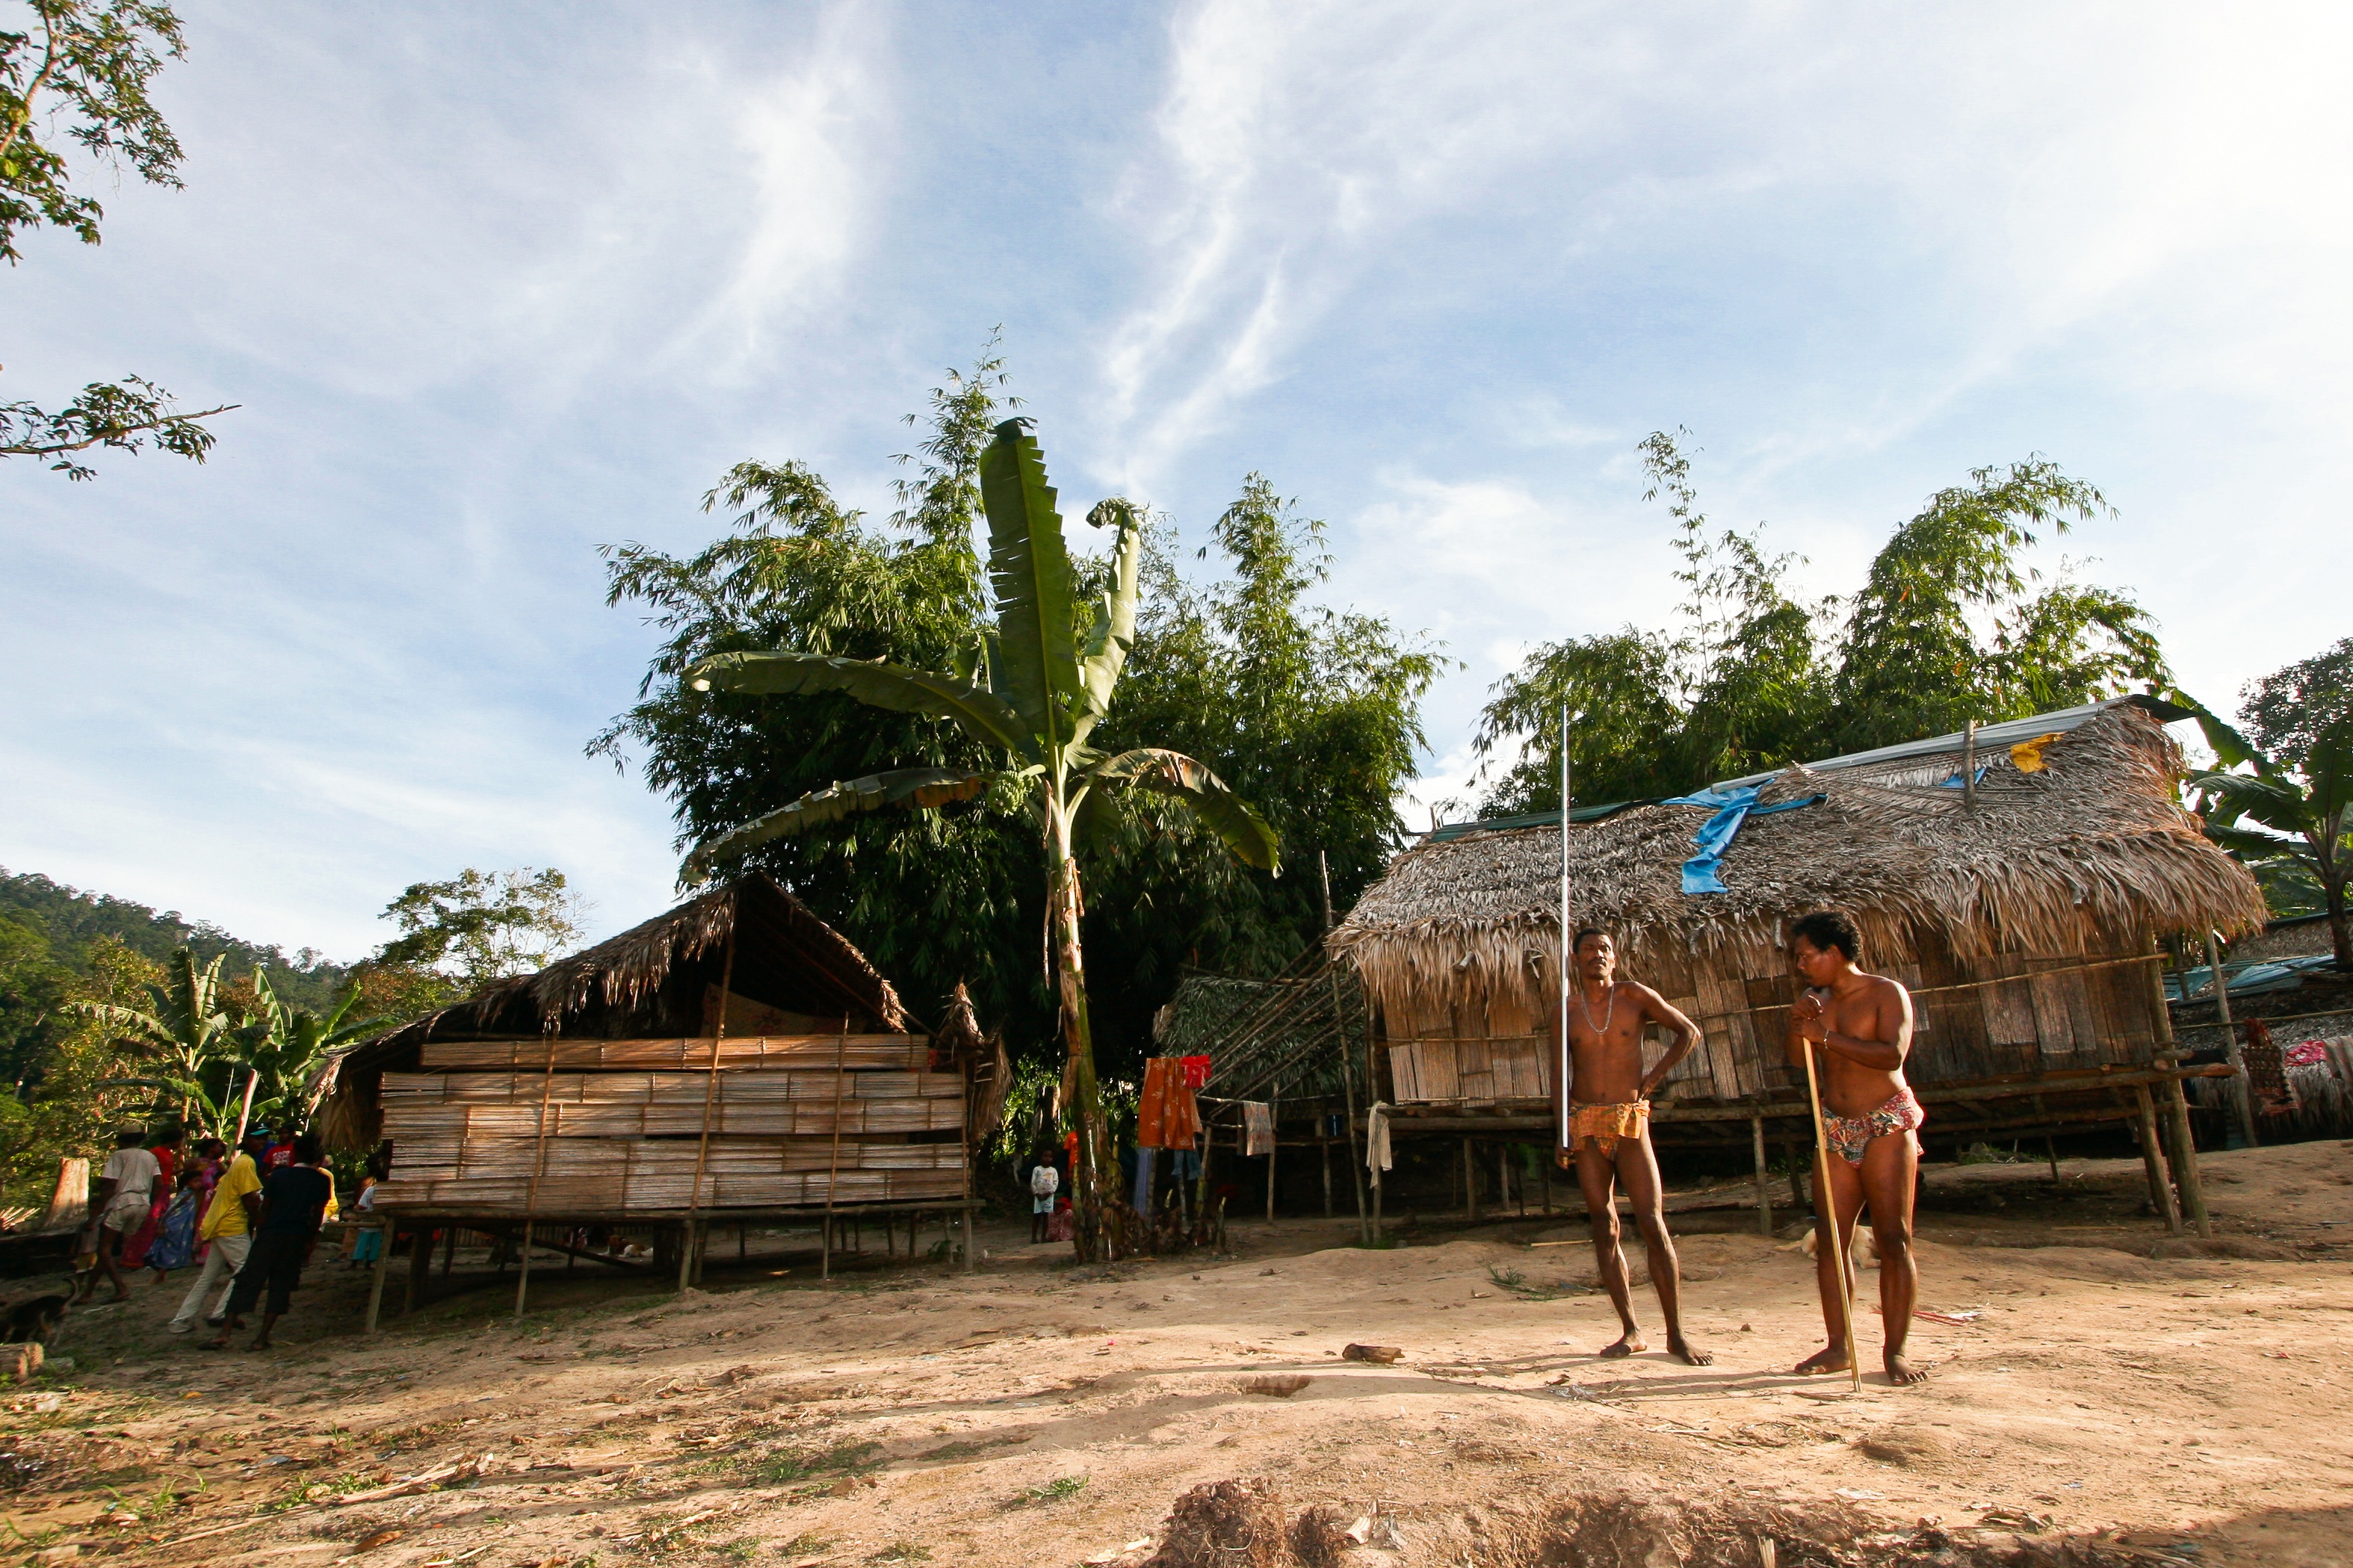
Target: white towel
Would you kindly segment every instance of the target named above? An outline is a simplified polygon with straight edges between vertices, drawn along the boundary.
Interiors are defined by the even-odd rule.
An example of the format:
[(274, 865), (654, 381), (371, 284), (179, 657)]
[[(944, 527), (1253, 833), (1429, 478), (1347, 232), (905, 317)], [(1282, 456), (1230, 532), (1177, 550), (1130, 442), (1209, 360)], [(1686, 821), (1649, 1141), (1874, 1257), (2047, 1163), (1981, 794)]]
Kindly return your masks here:
[(1368, 1112), (1366, 1160), (1375, 1187), (1381, 1186), (1381, 1173), (1393, 1167), (1390, 1135), (1388, 1119), (1388, 1107), (1386, 1102), (1375, 1101)]

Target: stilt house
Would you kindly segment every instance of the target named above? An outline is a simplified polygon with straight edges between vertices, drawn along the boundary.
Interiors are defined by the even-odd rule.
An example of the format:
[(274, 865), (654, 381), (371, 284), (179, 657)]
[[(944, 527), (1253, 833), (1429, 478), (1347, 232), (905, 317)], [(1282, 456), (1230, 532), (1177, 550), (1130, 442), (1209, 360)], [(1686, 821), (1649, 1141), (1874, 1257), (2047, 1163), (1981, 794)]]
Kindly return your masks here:
[[(1726, 782), (1718, 792), (1757, 786), (1759, 813), (1741, 825), (1715, 869), (1724, 891), (1685, 892), (1684, 869), (1711, 807), (1648, 803), (1574, 814), (1569, 835), (1573, 921), (1612, 932), (1625, 977), (1648, 983), (1702, 1026), (1705, 1040), (1661, 1087), (1656, 1128), (1661, 1142), (1749, 1142), (1811, 1140), (1802, 1076), (1785, 1066), (1783, 1043), (1797, 987), (1784, 946), (1788, 923), (1811, 909), (1843, 909), (1863, 931), (1862, 963), (1912, 987), (1918, 1023), (1907, 1073), (1930, 1111), (1922, 1137), (1932, 1147), (2089, 1121), (2142, 1120), (2172, 1045), (2155, 938), (2164, 932), (2256, 928), (2265, 913), (2257, 886), (2177, 804), (2178, 755), (2150, 700), (2125, 699)], [(1550, 816), (1444, 827), (1402, 855), (1332, 934), (1330, 950), (1359, 973), (1374, 1005), (1369, 1095), (1398, 1109), (1397, 1131), (1531, 1134), (1550, 1126), (1557, 977), (1560, 817)]]
[(965, 1200), (970, 1142), (999, 1115), (1008, 1081), (1001, 1047), (984, 1041), (961, 992), (935, 1031), (915, 1022), (892, 987), (847, 940), (766, 876), (754, 873), (534, 974), (499, 982), (470, 999), (355, 1047), (341, 1060), (320, 1118), (332, 1143), (349, 1150), (390, 1146), (391, 1170), (375, 1200), (403, 1228), (448, 1219), (488, 1229), (553, 1221), (668, 1225), (695, 1215), (732, 1222), (801, 1210)]

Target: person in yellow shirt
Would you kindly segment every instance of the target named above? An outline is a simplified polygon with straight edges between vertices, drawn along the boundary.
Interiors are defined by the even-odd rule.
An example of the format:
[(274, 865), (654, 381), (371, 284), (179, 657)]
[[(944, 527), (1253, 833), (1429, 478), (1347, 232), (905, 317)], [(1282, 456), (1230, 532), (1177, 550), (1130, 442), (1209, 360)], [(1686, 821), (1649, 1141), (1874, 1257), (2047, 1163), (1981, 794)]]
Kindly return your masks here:
[(217, 1279), (221, 1291), (212, 1317), (218, 1319), (236, 1275), (245, 1263), (261, 1211), (259, 1163), (270, 1142), (268, 1128), (249, 1127), (215, 1187), (211, 1201), (199, 1224), (197, 1239), (209, 1245), (205, 1264), (167, 1328), (174, 1333), (191, 1333), (208, 1291)]

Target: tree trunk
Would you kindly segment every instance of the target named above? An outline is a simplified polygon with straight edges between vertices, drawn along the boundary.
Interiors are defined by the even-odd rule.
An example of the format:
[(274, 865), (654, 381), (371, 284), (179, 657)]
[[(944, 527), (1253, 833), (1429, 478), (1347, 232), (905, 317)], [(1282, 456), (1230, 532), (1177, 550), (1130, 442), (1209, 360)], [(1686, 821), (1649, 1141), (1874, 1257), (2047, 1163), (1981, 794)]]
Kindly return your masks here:
[(1068, 816), (1050, 802), (1049, 807), (1050, 901), (1054, 930), (1060, 1025), (1075, 1093), (1080, 1144), (1071, 1176), (1074, 1213), (1073, 1245), (1081, 1261), (1099, 1261), (1105, 1226), (1104, 1184), (1110, 1152), (1092, 1046), (1080, 927), (1083, 908), (1078, 863), (1070, 851)]
[(2347, 868), (2337, 852), (2336, 839), (2345, 831), (2341, 821), (2327, 824), (2332, 831), (2319, 835), (2306, 834), (2306, 840), (2314, 851), (2315, 868), (2323, 889), (2324, 908), (2328, 917), (2335, 964), (2340, 969), (2353, 970), (2353, 933), (2349, 933), (2346, 894)]

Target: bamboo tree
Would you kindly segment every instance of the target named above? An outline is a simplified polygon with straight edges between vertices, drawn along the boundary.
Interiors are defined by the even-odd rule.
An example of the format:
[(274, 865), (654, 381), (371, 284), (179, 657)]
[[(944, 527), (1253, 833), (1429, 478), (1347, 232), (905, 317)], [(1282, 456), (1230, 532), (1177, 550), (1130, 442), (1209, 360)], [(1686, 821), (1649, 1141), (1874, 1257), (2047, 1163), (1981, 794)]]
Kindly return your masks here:
[(1113, 530), (1110, 584), (1082, 635), (1073, 568), (1039, 446), (1018, 417), (998, 425), (979, 462), (994, 617), (987, 636), (952, 675), (807, 652), (725, 653), (701, 660), (685, 676), (693, 689), (765, 695), (840, 692), (874, 708), (944, 719), (1008, 760), (1008, 766), (986, 772), (938, 767), (896, 769), (826, 786), (697, 847), (687, 860), (683, 879), (693, 883), (761, 843), (886, 806), (934, 807), (999, 790), (1026, 795), (1039, 816), (1046, 864), (1049, 921), (1065, 1076), (1081, 1122), (1078, 1252), (1092, 1260), (1101, 1247), (1104, 1179), (1111, 1158), (1095, 1069), (1080, 928), (1084, 908), (1079, 854), (1129, 789), (1151, 790), (1186, 804), (1245, 864), (1278, 872), (1279, 847), (1268, 825), (1201, 762), (1170, 750), (1145, 745), (1106, 754), (1087, 743), (1109, 709), (1134, 635), (1143, 538), (1141, 511), (1124, 500), (1103, 500), (1088, 513), (1089, 524)]

